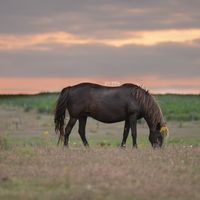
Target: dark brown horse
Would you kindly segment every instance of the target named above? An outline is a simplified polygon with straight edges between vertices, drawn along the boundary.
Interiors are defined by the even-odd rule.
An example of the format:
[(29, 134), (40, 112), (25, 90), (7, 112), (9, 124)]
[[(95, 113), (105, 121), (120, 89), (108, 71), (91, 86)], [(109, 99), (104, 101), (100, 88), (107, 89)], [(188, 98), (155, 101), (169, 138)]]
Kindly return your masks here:
[[(137, 147), (137, 131), (136, 127), (138, 119), (144, 118), (148, 124), (150, 132), (149, 139), (153, 147), (161, 147), (163, 143), (163, 139), (167, 132), (167, 128), (166, 128), (162, 113), (159, 106), (149, 92), (138, 86), (133, 84), (124, 84), (118, 87), (108, 87), (90, 83), (82, 83), (71, 87), (64, 88), (61, 92), (57, 102), (54, 121), (55, 123), (55, 130), (60, 132), (58, 143), (64, 136), (64, 145), (68, 146), (68, 141), (71, 131), (77, 120), (79, 121), (79, 127), (78, 131), (82, 140), (84, 145), (88, 147), (88, 142), (85, 135), (85, 130), (87, 118), (89, 116), (99, 121), (106, 123), (113, 123), (123, 121), (125, 121), (123, 136), (121, 147), (125, 147), (129, 131), (131, 128), (133, 147)], [(65, 111), (68, 110), (70, 118), (65, 129), (64, 128)]]

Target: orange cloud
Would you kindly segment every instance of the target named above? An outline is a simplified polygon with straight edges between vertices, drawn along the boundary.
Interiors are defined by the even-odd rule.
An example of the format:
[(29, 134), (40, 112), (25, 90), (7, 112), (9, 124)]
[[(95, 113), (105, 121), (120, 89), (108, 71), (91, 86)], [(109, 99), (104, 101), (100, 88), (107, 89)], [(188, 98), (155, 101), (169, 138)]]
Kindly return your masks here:
[(189, 29), (187, 30), (162, 30), (152, 31), (132, 32), (128, 32), (126, 38), (122, 39), (114, 40), (106, 40), (105, 43), (118, 47), (126, 45), (134, 44), (139, 45), (145, 45), (147, 46), (156, 45), (160, 43), (172, 42), (181, 43), (186, 43), (191, 42), (197, 39), (200, 39), (200, 29)]
[(51, 49), (50, 46), (52, 44), (56, 44), (66, 46), (77, 45), (92, 44), (109, 45), (107, 46), (121, 47), (127, 45), (145, 45), (147, 46), (156, 45), (160, 43), (171, 42), (184, 43), (188, 43), (198, 39), (200, 39), (200, 29), (190, 29), (184, 30), (167, 30), (147, 31), (125, 32), (120, 34), (119, 38), (111, 39), (113, 38), (107, 38), (83, 37), (75, 35), (65, 32), (57, 32), (27, 35), (0, 35), (0, 50), (7, 50), (26, 49), (30, 49), (47, 50)]
[(25, 49), (35, 49), (48, 50), (48, 45), (52, 44), (71, 45), (77, 45), (86, 44), (90, 43), (90, 39), (78, 37), (69, 33), (61, 32), (57, 32), (53, 33), (47, 33), (31, 35), (27, 35), (23, 36), (19, 35), (0, 35), (0, 49), (3, 50)]

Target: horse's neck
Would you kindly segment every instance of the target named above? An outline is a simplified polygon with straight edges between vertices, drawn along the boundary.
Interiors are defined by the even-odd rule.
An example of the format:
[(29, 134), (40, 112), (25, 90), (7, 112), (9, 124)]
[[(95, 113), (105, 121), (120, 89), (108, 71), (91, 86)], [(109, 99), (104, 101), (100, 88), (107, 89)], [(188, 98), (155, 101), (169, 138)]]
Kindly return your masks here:
[(162, 113), (159, 107), (156, 108), (159, 110), (155, 110), (153, 114), (153, 112), (151, 113), (145, 112), (144, 114), (144, 118), (146, 121), (150, 130), (151, 132), (151, 130), (155, 130), (157, 126), (158, 122), (159, 123), (163, 124), (164, 122)]
[(138, 101), (138, 103), (140, 107), (141, 111), (143, 114), (143, 116), (146, 121), (148, 125), (150, 130), (155, 130), (157, 126), (158, 123), (163, 123), (163, 116), (159, 106), (154, 98), (147, 92), (140, 88), (138, 88), (135, 93), (135, 97)]
[(153, 122), (149, 117), (150, 116), (144, 116), (144, 118), (146, 121), (150, 131), (155, 129), (156, 126)]

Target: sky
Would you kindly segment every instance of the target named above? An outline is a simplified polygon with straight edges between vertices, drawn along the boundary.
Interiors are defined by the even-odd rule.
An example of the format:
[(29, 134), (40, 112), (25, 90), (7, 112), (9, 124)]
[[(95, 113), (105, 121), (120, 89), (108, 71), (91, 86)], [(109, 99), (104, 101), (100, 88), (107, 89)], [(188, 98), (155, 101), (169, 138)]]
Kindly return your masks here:
[(92, 0), (0, 0), (0, 93), (8, 94), (17, 93), (31, 93), (59, 91), (64, 87), (82, 82), (93, 82), (101, 84), (114, 86), (129, 82), (145, 87), (153, 93), (200, 93), (200, 0)]

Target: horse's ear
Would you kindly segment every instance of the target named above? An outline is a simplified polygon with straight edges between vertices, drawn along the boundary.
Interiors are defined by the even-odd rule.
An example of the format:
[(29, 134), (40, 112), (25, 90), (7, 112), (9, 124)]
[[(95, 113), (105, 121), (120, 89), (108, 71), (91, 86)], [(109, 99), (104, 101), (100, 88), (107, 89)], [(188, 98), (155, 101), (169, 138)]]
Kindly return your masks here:
[(159, 130), (161, 129), (161, 125), (162, 124), (158, 123), (156, 129)]

